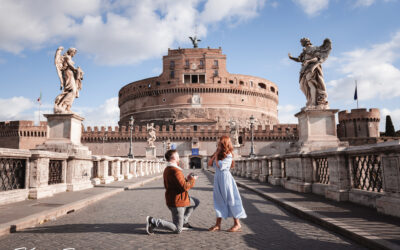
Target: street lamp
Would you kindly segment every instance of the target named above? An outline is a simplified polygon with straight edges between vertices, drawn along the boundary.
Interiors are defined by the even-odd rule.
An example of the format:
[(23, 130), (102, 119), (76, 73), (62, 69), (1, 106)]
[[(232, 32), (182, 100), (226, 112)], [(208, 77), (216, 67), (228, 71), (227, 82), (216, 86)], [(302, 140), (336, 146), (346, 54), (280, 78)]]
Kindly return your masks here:
[(254, 116), (252, 115), (251, 114), (250, 121), (251, 137), (251, 142), (250, 157), (255, 157), (254, 148), (254, 135), (253, 131), (255, 120)]
[(133, 116), (131, 116), (129, 121), (130, 133), (130, 146), (128, 156), (128, 158), (133, 158), (132, 143), (132, 136), (134, 123), (134, 119)]

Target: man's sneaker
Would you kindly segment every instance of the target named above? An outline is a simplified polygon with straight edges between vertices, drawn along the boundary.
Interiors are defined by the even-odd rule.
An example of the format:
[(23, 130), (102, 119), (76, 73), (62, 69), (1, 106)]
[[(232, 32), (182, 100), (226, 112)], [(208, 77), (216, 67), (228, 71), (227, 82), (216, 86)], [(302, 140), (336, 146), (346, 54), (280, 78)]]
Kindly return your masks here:
[(148, 235), (149, 233), (149, 235), (154, 233), (153, 228), (154, 230), (154, 226), (152, 222), (153, 217), (149, 216), (147, 216), (146, 219), (146, 231)]
[(191, 230), (195, 227), (192, 227), (189, 223), (185, 223), (183, 226), (182, 230)]

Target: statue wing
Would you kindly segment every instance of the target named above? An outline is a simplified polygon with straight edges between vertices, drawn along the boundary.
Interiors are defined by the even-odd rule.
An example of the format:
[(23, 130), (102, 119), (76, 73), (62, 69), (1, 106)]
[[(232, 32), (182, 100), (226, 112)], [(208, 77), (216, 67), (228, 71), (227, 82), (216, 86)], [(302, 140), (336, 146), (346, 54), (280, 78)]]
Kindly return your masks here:
[(63, 65), (64, 58), (61, 54), (64, 48), (61, 45), (56, 51), (54, 61), (56, 68), (57, 73), (60, 80), (61, 85), (63, 85), (62, 69)]
[(195, 40), (191, 37), (188, 38), (193, 42)]
[(317, 54), (317, 55), (320, 59), (320, 61), (321, 63), (325, 61), (328, 57), (332, 48), (331, 40), (327, 38), (326, 38), (321, 46), (316, 50)]

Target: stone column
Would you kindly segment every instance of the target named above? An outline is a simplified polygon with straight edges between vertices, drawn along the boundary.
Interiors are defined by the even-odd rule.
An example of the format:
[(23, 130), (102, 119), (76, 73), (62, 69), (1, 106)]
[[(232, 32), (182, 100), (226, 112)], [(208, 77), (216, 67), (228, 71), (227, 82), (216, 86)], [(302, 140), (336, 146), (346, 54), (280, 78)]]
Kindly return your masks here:
[(114, 180), (113, 174), (109, 175), (109, 169), (111, 166), (111, 174), (112, 172), (112, 163), (113, 159), (111, 157), (103, 156), (102, 157), (100, 163), (99, 170), (99, 174), (101, 179), (101, 183), (103, 184), (107, 184), (113, 182)]
[(247, 166), (249, 163), (248, 164), (249, 160), (250, 159), (245, 158), (247, 159), (243, 159), (245, 160), (243, 161), (240, 175), (241, 177), (245, 177), (246, 176)]
[(144, 165), (145, 164), (143, 160), (140, 160), (139, 163), (139, 170), (140, 176), (145, 176)]
[(350, 180), (350, 172), (346, 163), (346, 154), (338, 152), (328, 156), (327, 155), (329, 178), (329, 183), (328, 187), (325, 191), (325, 197), (337, 201), (349, 201), (349, 190), (351, 189)]
[(259, 178), (260, 172), (260, 160), (259, 158), (255, 158), (253, 161), (252, 172), (252, 176), (250, 177), (254, 180), (257, 180)]
[(247, 163), (246, 172), (246, 173), (245, 177), (247, 178), (251, 178), (252, 174), (252, 170), (254, 161), (254, 159), (249, 159)]
[(259, 177), (259, 181), (262, 182), (266, 182), (268, 177), (267, 161), (265, 156), (261, 160), (261, 173)]
[(276, 157), (272, 158), (272, 175), (268, 176), (268, 182), (272, 184), (273, 185), (281, 185), (281, 166), (279, 156), (274, 156)]
[[(66, 160), (68, 156), (64, 153), (59, 153), (46, 151), (36, 150), (31, 150), (32, 155), (30, 159), (30, 183), (29, 198), (36, 199), (53, 196), (55, 194), (61, 192), (65, 192), (67, 189), (66, 178), (67, 180), (67, 164)], [(49, 176), (50, 160), (60, 161), (59, 162), (61, 165), (61, 182), (56, 184), (49, 185)]]
[(135, 178), (138, 177), (137, 170), (137, 160), (133, 159), (134, 160), (130, 160), (130, 169), (131, 173)]

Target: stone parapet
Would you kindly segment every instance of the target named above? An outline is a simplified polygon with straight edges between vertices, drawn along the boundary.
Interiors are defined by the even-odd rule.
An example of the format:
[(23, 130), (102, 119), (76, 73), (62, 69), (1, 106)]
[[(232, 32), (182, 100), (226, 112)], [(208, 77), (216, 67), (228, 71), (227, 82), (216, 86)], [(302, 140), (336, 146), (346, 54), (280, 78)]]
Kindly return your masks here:
[[(234, 175), (250, 177), (257, 177), (261, 181), (266, 181), (274, 185), (281, 185), (287, 189), (299, 192), (311, 192), (336, 201), (347, 201), (375, 208), (382, 213), (400, 217), (400, 140), (369, 145), (333, 148), (317, 151), (288, 153), (255, 158), (239, 158), (236, 162), (237, 169), (231, 171)], [(254, 165), (255, 160), (259, 163)]]

